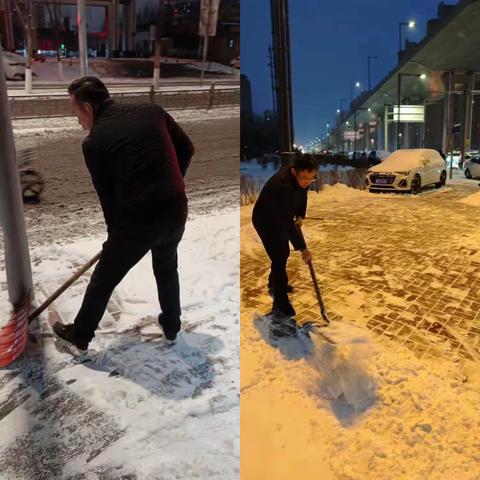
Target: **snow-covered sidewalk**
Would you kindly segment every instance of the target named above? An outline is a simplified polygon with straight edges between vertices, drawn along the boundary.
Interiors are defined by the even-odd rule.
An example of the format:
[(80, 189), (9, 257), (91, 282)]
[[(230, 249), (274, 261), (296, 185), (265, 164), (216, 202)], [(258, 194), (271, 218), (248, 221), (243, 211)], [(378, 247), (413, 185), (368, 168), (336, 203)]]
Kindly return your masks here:
[[(159, 310), (150, 256), (146, 256), (126, 277), (116, 290), (98, 334), (91, 345), (93, 356), (91, 361), (80, 365), (69, 355), (58, 350), (42, 319), (37, 334), (40, 345), (29, 344), (25, 357), (0, 372), (0, 468), (2, 480), (53, 478), (75, 479), (114, 478), (150, 479), (207, 478), (223, 480), (238, 478), (239, 462), (239, 277), (238, 273), (239, 251), (238, 208), (196, 217), (189, 221), (179, 252), (179, 270), (182, 292), (184, 330), (175, 346), (166, 346), (155, 320)], [(37, 245), (32, 248), (32, 263), (37, 292), (50, 292), (99, 249), (104, 238), (95, 236), (71, 242)], [(80, 304), (88, 278), (84, 277), (57, 300), (56, 307), (66, 322), (70, 322)]]
[[(465, 205), (462, 200), (478, 191), (477, 183), (452, 182), (451, 186), (438, 190), (427, 190), (419, 195), (372, 194), (338, 185), (310, 195), (304, 230), (330, 316), (336, 320), (338, 329), (361, 342), (331, 346), (316, 336), (277, 340), (271, 337), (264, 323), (253, 318), (255, 312), (267, 313), (271, 304), (266, 289), (269, 262), (250, 221), (251, 207), (241, 208), (241, 386), (242, 406), (241, 465), (242, 479), (381, 479), (480, 479), (480, 376), (478, 372), (480, 357), (479, 301), (480, 253), (477, 198)], [(289, 262), (289, 277), (295, 288), (292, 298), (300, 322), (320, 316), (308, 270), (297, 253), (292, 252)]]

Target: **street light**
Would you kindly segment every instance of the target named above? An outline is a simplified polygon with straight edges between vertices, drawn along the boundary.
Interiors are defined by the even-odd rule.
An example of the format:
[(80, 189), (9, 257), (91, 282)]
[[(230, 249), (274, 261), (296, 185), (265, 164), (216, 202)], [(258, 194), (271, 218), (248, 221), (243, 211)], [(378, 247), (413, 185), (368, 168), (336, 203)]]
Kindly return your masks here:
[(400, 22), (399, 25), (399, 53), (402, 49), (402, 27), (406, 26), (407, 27), (412, 30), (415, 26), (416, 25), (414, 21), (412, 20), (411, 20), (407, 22)]
[(397, 118), (396, 123), (397, 151), (400, 147), (400, 140), (402, 136), (400, 132), (400, 113), (402, 100), (401, 95), (401, 87), (402, 77), (409, 77), (418, 78), (423, 80), (427, 78), (425, 73), (419, 74), (399, 73), (397, 79)]
[(350, 94), (351, 102), (352, 104), (353, 102), (353, 88), (355, 87), (359, 88), (360, 86), (360, 82), (356, 81), (358, 82), (352, 83), (350, 85), (350, 90), (351, 96)]
[(373, 59), (378, 59), (378, 56), (368, 56), (368, 91), (371, 91), (371, 70), (370, 61)]

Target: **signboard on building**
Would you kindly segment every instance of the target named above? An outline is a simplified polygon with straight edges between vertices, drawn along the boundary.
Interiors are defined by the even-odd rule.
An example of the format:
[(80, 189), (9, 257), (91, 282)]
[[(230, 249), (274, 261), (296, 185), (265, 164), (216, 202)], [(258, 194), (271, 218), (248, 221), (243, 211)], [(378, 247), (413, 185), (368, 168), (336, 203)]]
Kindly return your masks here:
[(218, 16), (220, 0), (201, 0), (200, 13), (199, 31), (199, 35), (203, 37), (206, 36), (215, 36), (217, 28)]
[(395, 105), (393, 108), (393, 116), (392, 120), (395, 122), (399, 121), (402, 123), (425, 123), (425, 109), (424, 105), (400, 105), (400, 118), (398, 118), (398, 106)]
[[(346, 140), (351, 140), (351, 141), (355, 140), (355, 132), (352, 130), (345, 130), (343, 136), (345, 141)], [(360, 133), (358, 130), (356, 133), (356, 139), (359, 140), (360, 138)]]

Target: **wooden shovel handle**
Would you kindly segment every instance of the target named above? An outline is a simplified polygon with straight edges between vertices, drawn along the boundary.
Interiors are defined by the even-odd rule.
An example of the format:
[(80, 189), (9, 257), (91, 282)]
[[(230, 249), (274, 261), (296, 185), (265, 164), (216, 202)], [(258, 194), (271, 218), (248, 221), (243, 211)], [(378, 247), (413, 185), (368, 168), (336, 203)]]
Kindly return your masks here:
[(62, 285), (49, 297), (38, 307), (30, 314), (29, 319), (29, 323), (39, 315), (54, 301), (70, 286), (81, 276), (95, 264), (100, 258), (101, 252), (99, 252), (83, 266), (79, 269)]

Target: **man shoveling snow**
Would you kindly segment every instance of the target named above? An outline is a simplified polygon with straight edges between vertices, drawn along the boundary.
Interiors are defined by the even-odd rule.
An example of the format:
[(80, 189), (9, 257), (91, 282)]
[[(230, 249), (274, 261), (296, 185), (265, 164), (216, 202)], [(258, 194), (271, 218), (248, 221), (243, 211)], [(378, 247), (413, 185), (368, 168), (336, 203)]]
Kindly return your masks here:
[(73, 324), (56, 323), (53, 329), (60, 338), (82, 350), (86, 350), (104, 313), (113, 290), (128, 272), (147, 252), (151, 251), (153, 267), (162, 312), (158, 319), (167, 340), (174, 340), (181, 326), (180, 294), (177, 267), (177, 247), (183, 235), (187, 216), (187, 199), (185, 193), (184, 177), (195, 149), (189, 138), (173, 119), (159, 106), (150, 104), (140, 105), (121, 105), (114, 102), (104, 84), (96, 77), (84, 77), (73, 82), (68, 89), (70, 96), (70, 106), (83, 128), (90, 132), (83, 143), (83, 153), (103, 210), (109, 236), (103, 246), (99, 261), (93, 273), (80, 309)]
[(305, 154), (297, 158), (293, 167), (289, 166), (283, 168), (266, 182), (253, 209), (253, 224), (271, 261), (271, 271), (269, 277), (269, 290), (273, 297), (272, 313), (287, 317), (295, 316), (295, 312), (287, 294), (292, 291), (292, 287), (288, 284), (288, 278), (286, 270), (287, 261), (290, 254), (289, 241), (293, 246), (295, 250), (300, 250), (305, 264), (313, 259), (297, 227), (301, 224), (305, 216), (307, 205), (307, 194), (308, 186), (316, 180), (316, 162), (311, 155)]

